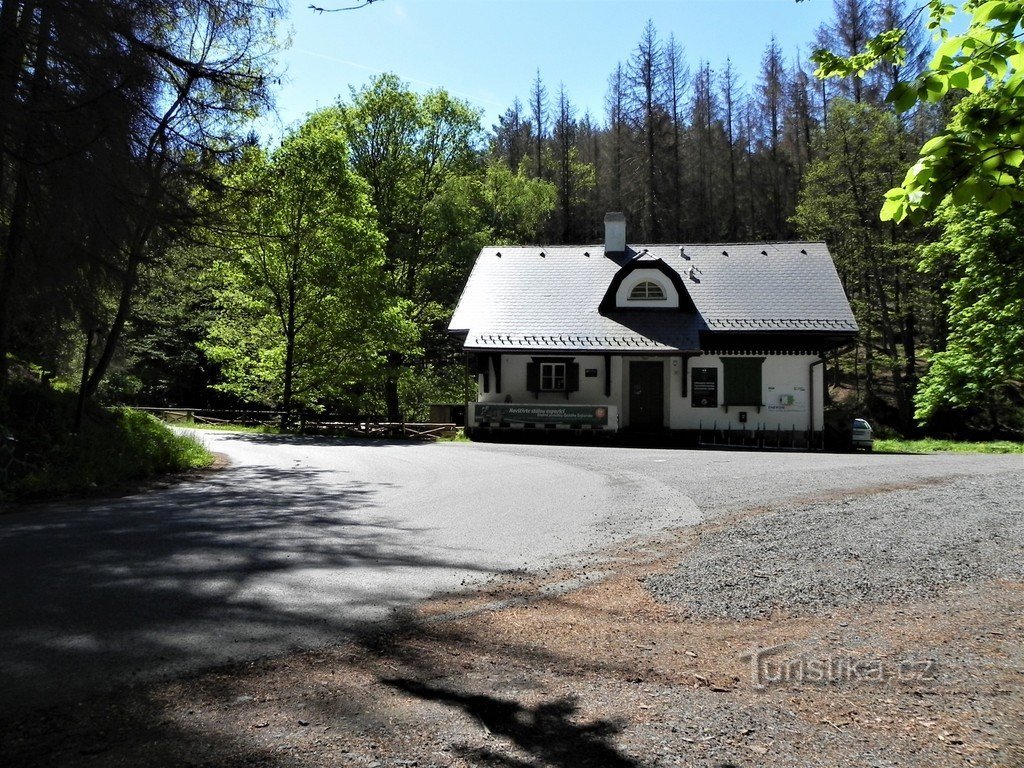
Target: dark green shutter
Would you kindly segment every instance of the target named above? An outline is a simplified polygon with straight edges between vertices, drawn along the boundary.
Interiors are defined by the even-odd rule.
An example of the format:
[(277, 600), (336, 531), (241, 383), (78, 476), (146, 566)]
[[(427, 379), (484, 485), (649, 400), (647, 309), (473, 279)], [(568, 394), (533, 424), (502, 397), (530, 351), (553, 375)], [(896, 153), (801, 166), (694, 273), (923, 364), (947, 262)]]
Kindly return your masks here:
[(572, 362), (566, 364), (566, 391), (570, 392), (579, 391), (579, 364)]
[(540, 389), (540, 364), (536, 362), (531, 362), (527, 364), (527, 390), (533, 392), (538, 392)]
[(762, 364), (765, 358), (722, 358), (724, 382), (724, 394), (723, 405), (746, 406), (762, 406)]

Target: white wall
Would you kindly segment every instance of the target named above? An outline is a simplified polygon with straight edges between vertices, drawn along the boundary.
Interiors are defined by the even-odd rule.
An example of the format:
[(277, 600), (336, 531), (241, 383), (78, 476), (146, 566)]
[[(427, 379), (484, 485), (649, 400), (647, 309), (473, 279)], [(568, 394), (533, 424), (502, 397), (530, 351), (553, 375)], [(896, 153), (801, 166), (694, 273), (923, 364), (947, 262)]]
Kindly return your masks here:
[[(702, 355), (684, 360), (679, 356), (611, 356), (611, 396), (605, 397), (605, 359), (603, 355), (550, 354), (502, 355), (502, 390), (496, 393), (494, 371), (490, 376), (490, 392), (482, 393), (483, 376), (478, 376), (478, 402), (503, 403), (602, 404), (619, 406), (623, 425), (629, 425), (628, 360), (664, 361), (665, 426), (674, 429), (742, 428), (738, 413), (747, 412), (746, 428), (807, 430), (813, 408), (815, 430), (821, 430), (823, 421), (823, 365), (814, 367), (813, 404), (810, 400), (809, 365), (819, 359), (814, 355), (767, 355), (762, 366), (762, 407), (736, 406), (709, 408), (693, 408), (690, 404), (693, 367), (712, 367), (718, 369), (719, 403), (725, 397), (721, 357), (713, 355)], [(572, 357), (580, 367), (580, 390), (570, 393), (534, 393), (526, 390), (526, 367), (533, 357)], [(682, 392), (682, 364), (689, 366), (686, 393)], [(587, 369), (597, 370), (597, 377), (588, 378), (585, 374)]]
[[(511, 402), (567, 404), (617, 404), (621, 395), (619, 384), (621, 361), (620, 357), (612, 356), (612, 388), (610, 397), (605, 396), (605, 359), (603, 355), (574, 355), (570, 353), (547, 353), (516, 355), (502, 355), (502, 390), (496, 393), (493, 366), (490, 375), (490, 392), (484, 393), (482, 389), (483, 376), (478, 376), (478, 402), (500, 403), (511, 397)], [(568, 394), (555, 392), (542, 392), (537, 395), (526, 389), (526, 366), (535, 357), (571, 357), (580, 367), (579, 390)], [(597, 377), (586, 377), (586, 369), (597, 370)]]
[[(819, 359), (816, 355), (767, 355), (762, 365), (762, 408), (747, 406), (719, 406), (715, 408), (692, 408), (689, 397), (692, 385), (692, 368), (697, 367), (718, 368), (719, 403), (724, 397), (724, 378), (720, 356), (702, 355), (688, 360), (690, 368), (686, 396), (681, 395), (681, 368), (676, 363), (671, 364), (669, 408), (671, 429), (707, 429), (715, 425), (720, 429), (741, 429), (744, 425), (739, 420), (739, 412), (747, 412), (746, 428), (789, 429), (804, 430), (808, 428), (813, 407), (815, 431), (821, 429), (823, 413), (822, 384), (822, 365), (814, 368), (813, 404), (810, 400), (809, 365)], [(787, 404), (791, 397), (793, 404)]]

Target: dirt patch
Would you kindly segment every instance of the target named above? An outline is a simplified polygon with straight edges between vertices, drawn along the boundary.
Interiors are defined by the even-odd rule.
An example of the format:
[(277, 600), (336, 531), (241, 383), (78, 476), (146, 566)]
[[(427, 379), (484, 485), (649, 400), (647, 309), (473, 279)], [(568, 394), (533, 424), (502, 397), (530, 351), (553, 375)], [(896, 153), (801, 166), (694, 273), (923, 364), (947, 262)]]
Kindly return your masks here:
[(39, 712), (0, 724), (0, 763), (21, 766), (504, 766), (801, 766), (824, 765), (935, 766), (1024, 766), (1024, 584), (993, 580), (952, 587), (938, 598), (894, 605), (863, 605), (819, 615), (736, 619), (704, 619), (652, 598), (642, 583), (653, 574), (670, 574), (703, 537), (765, 511), (753, 510), (667, 536), (617, 547), (576, 568), (509, 575), (484, 589), (431, 601), (402, 617), (398, 626), (358, 643), (223, 668), (185, 679), (120, 690), (113, 695)]

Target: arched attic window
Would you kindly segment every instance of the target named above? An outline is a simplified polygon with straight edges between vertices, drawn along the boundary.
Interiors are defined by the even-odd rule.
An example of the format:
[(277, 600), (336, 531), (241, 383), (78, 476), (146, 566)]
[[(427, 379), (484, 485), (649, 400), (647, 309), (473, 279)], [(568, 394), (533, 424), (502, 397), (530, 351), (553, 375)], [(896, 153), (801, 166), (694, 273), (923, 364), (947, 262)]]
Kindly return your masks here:
[(663, 300), (667, 299), (664, 289), (658, 284), (652, 281), (642, 281), (632, 288), (628, 297), (628, 301), (640, 301)]

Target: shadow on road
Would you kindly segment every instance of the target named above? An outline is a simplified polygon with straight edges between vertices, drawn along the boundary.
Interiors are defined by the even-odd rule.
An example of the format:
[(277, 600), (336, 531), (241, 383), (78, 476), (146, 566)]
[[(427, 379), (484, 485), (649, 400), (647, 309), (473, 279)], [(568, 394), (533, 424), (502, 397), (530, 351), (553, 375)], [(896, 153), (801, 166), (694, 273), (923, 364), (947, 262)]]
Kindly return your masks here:
[(340, 642), (397, 607), (426, 594), (431, 572), (477, 569), (462, 554), (419, 545), (424, 529), (399, 526), (379, 505), (378, 495), (386, 486), (326, 479), (319, 470), (242, 467), (221, 473), (206, 482), (124, 499), (38, 510), (6, 517), (0, 527), (0, 630), (0, 714), (112, 687), (115, 682), (146, 679), (303, 646)]

